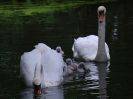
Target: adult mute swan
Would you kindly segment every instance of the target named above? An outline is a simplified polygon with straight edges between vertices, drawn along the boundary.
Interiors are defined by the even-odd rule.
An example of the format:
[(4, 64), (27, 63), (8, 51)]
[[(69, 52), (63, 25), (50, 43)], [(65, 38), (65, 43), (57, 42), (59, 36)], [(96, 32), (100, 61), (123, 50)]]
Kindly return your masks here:
[(85, 60), (86, 61), (91, 61), (104, 62), (109, 60), (110, 58), (109, 50), (108, 46), (105, 42), (105, 23), (106, 19), (105, 21), (106, 15), (106, 8), (103, 6), (99, 6), (97, 11), (98, 15), (98, 36), (92, 35), (85, 37), (80, 37), (74, 40), (74, 43), (72, 47), (73, 54), (74, 58), (80, 58)]
[(20, 66), (20, 72), (27, 86), (32, 87), (34, 86), (32, 85), (40, 85), (40, 83), (42, 88), (53, 86), (56, 86), (60, 84), (63, 79), (63, 68), (64, 64), (62, 55), (49, 47), (46, 45), (42, 43), (40, 43), (34, 47), (36, 48), (29, 52), (25, 52), (21, 57)]

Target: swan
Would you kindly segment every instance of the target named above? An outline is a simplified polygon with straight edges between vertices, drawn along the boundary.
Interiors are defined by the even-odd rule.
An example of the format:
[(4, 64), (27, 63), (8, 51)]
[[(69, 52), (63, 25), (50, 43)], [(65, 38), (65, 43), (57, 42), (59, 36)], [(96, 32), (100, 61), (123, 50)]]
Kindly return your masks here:
[(76, 39), (74, 39), (74, 43), (72, 47), (73, 55), (74, 58), (80, 58), (85, 60), (86, 61), (90, 61), (105, 62), (109, 60), (110, 59), (109, 48), (107, 44), (105, 42), (105, 24), (106, 12), (106, 8), (103, 6), (99, 6), (97, 11), (98, 15), (98, 36), (92, 35), (84, 37), (80, 37)]
[(41, 53), (43, 53), (45, 49), (42, 45), (44, 44), (39, 43), (41, 44), (37, 44), (33, 50), (29, 52), (25, 52), (21, 55), (20, 62), (20, 74), (24, 81), (26, 85), (26, 86), (31, 87), (35, 87), (35, 90), (34, 91), (36, 95), (40, 95), (41, 93), (41, 67), (42, 69), (41, 64)]
[(29, 52), (25, 52), (21, 57), (20, 64), (20, 71), (21, 75), (23, 78), (25, 82), (28, 87), (34, 87), (34, 85), (38, 85), (39, 86), (41, 85), (42, 88), (44, 88), (52, 86), (56, 86), (60, 84), (62, 84), (61, 83), (63, 79), (63, 69), (64, 63), (62, 55), (49, 47), (46, 44), (42, 43), (38, 43), (33, 50)]

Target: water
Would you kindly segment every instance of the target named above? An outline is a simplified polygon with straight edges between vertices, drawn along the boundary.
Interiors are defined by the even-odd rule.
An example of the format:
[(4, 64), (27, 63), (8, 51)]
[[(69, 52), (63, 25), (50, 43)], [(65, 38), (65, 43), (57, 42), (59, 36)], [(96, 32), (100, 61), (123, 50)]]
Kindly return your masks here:
[[(19, 75), (19, 67), (20, 57), (23, 52), (33, 50), (34, 45), (40, 42), (44, 42), (52, 48), (54, 48), (59, 45), (62, 46), (65, 53), (65, 58), (72, 57), (72, 53), (71, 48), (73, 43), (73, 39), (80, 36), (84, 36), (88, 35), (93, 34), (97, 35), (97, 22), (96, 9), (98, 5), (85, 5), (76, 9), (68, 10), (62, 12), (58, 12), (46, 14), (34, 14), (31, 16), (23, 16), (21, 12), (17, 12), (16, 15), (8, 17), (3, 17), (1, 14), (0, 21), (0, 74), (0, 99), (33, 99), (33, 89), (29, 89), (24, 87)], [(57, 87), (50, 88), (44, 89), (42, 99), (58, 99), (133, 99), (133, 71), (132, 73), (133, 67), (133, 56), (132, 52), (133, 48), (132, 44), (133, 40), (132, 38), (133, 34), (132, 35), (133, 25), (133, 11), (132, 4), (129, 2), (126, 3), (118, 3), (104, 4), (107, 8), (107, 22), (106, 37), (106, 41), (110, 48), (111, 61), (107, 69), (107, 64), (99, 64), (93, 63), (87, 64), (91, 71), (89, 74), (84, 77), (74, 78), (70, 78), (64, 82), (61, 86)]]

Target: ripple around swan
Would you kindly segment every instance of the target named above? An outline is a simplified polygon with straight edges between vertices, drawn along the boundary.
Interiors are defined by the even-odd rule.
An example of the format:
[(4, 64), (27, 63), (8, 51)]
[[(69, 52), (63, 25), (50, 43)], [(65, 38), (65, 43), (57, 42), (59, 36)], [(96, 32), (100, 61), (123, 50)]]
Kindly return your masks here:
[(108, 97), (107, 94), (107, 81), (109, 70), (109, 65), (111, 64), (107, 63), (103, 64), (98, 64), (92, 63), (88, 62), (90, 63), (86, 63), (86, 68), (89, 68), (90, 70), (91, 71), (87, 73), (83, 79), (77, 78), (72, 80), (72, 78), (69, 82), (69, 80), (64, 83), (64, 90), (65, 94), (69, 94), (69, 91), (72, 91), (76, 93), (80, 92), (81, 97), (82, 95), (84, 96), (86, 92), (91, 95), (94, 95), (96, 97)]
[(42, 89), (42, 95), (39, 97), (37, 98), (36, 96), (36, 98), (35, 97), (33, 93), (34, 93), (34, 90), (31, 88), (23, 89), (25, 90), (21, 91), (20, 95), (20, 99), (34, 99), (32, 98), (38, 99), (39, 98), (40, 99), (64, 99), (63, 89), (62, 86), (57, 86), (59, 87), (51, 87)]

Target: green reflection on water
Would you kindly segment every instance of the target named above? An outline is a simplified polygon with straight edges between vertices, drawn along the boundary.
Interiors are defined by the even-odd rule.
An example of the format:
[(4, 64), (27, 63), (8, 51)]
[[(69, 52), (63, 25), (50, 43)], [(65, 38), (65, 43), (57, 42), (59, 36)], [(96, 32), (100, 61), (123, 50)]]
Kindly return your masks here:
[(20, 12), (24, 14), (22, 15), (32, 15), (34, 13), (50, 13), (59, 11), (63, 11), (71, 9), (80, 7), (82, 5), (86, 4), (90, 4), (105, 3), (114, 1), (112, 0), (103, 0), (97, 1), (99, 0), (89, 1), (84, 0), (82, 1), (71, 1), (59, 3), (55, 2), (52, 2), (48, 4), (42, 3), (43, 4), (32, 3), (28, 4), (30, 3), (26, 4), (28, 3), (16, 3), (11, 5), (7, 4), (0, 5), (0, 14), (4, 16), (10, 16), (15, 15), (13, 14)]

